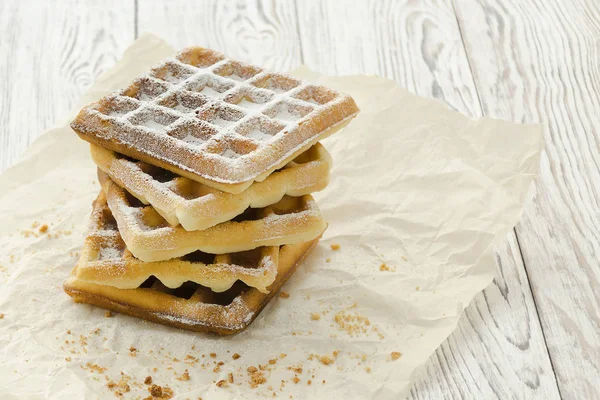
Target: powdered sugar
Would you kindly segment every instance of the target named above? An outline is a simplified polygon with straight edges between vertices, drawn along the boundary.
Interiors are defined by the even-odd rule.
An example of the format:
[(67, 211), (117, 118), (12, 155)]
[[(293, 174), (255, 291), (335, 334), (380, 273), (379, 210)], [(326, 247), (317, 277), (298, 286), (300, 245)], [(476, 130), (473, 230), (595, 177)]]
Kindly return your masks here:
[[(134, 148), (152, 158), (216, 182), (228, 183), (245, 182), (256, 177), (317, 140), (322, 132), (354, 116), (358, 111), (352, 99), (327, 89), (309, 84), (282, 74), (268, 73), (257, 67), (227, 59), (218, 53), (193, 47), (158, 65), (127, 88), (102, 100), (111, 104), (109, 109), (96, 105), (84, 110), (90, 113), (88, 118), (82, 114), (73, 124), (74, 129), (100, 139), (126, 144), (122, 151), (127, 154), (129, 148)], [(168, 151), (158, 151), (166, 146), (150, 146), (154, 142), (164, 142), (167, 135), (180, 140), (177, 130), (180, 125), (200, 120), (215, 132), (204, 141), (186, 139), (169, 142)], [(230, 152), (209, 152), (210, 148), (223, 141), (230, 143), (230, 149), (247, 146), (243, 141), (254, 141), (255, 145), (246, 157), (232, 157)], [(264, 118), (279, 126), (270, 138), (256, 134), (256, 130), (266, 133), (259, 125)], [(316, 118), (320, 122), (311, 126), (298, 131), (298, 123)], [(131, 123), (151, 132), (150, 136), (135, 135)], [(144, 116), (149, 112), (154, 115), (165, 114), (169, 116), (167, 122)], [(253, 133), (242, 138), (239, 133), (242, 128)], [(128, 104), (126, 108), (117, 103)]]

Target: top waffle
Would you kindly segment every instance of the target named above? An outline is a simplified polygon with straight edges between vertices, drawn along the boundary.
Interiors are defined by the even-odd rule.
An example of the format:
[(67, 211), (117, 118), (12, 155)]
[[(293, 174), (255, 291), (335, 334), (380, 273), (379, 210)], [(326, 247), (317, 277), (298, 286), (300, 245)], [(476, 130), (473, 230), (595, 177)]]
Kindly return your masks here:
[(136, 80), (128, 87), (82, 109), (70, 126), (83, 138), (90, 142), (163, 168), (226, 192), (240, 193), (254, 181), (262, 181), (273, 171), (280, 168), (321, 139), (341, 128), (359, 112), (353, 98), (324, 87), (313, 85), (289, 76), (264, 71), (258, 67), (225, 58), (222, 54), (203, 48), (195, 47), (184, 50), (174, 58), (167, 59)]

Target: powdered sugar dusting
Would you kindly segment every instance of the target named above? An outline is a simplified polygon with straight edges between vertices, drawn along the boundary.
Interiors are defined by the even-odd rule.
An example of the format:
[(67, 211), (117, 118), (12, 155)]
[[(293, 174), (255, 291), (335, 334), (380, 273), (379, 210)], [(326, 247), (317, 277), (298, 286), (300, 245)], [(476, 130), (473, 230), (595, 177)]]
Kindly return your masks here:
[(114, 247), (103, 247), (99, 250), (98, 255), (98, 261), (113, 260), (122, 258), (121, 257), (123, 252), (120, 250)]
[[(102, 99), (100, 103), (110, 103), (110, 107), (93, 104), (72, 124), (74, 129), (101, 139), (126, 145), (121, 151), (127, 153), (129, 148), (133, 148), (149, 157), (216, 182), (231, 183), (248, 181), (280, 163), (300, 149), (308, 147), (326, 130), (354, 116), (358, 110), (351, 98), (325, 88), (309, 84), (283, 74), (265, 72), (261, 68), (225, 58), (218, 53), (202, 49), (193, 48), (184, 51), (172, 59), (167, 59), (122, 91)], [(155, 146), (150, 143), (165, 142), (167, 137), (182, 139), (176, 130), (181, 126), (198, 120), (216, 132), (206, 142), (187, 139), (168, 142), (168, 146)], [(257, 142), (252, 152), (243, 157), (231, 157), (207, 150), (223, 140), (234, 143), (233, 148), (243, 146), (237, 133), (243, 127), (253, 134), (245, 136), (244, 140)], [(285, 134), (273, 134), (271, 139), (259, 134), (247, 125), (258, 124), (259, 118), (267, 118), (274, 124), (281, 124)], [(132, 124), (142, 126), (151, 134), (147, 137), (132, 134)], [(169, 115), (168, 121), (144, 117), (147, 113)], [(298, 124), (316, 118), (319, 122), (301, 130)], [(166, 147), (168, 151), (160, 152), (156, 149)], [(270, 146), (261, 146), (267, 140)], [(199, 129), (192, 124), (190, 129)], [(214, 110), (220, 110), (215, 116)]]

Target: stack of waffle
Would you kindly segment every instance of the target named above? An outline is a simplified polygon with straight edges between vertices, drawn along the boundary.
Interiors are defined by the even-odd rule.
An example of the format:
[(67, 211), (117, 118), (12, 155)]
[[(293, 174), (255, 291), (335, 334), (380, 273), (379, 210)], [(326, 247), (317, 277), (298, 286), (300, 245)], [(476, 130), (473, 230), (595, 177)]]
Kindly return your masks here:
[(225, 58), (222, 54), (202, 48), (190, 48), (159, 64), (126, 88), (82, 109), (71, 125), (81, 138), (91, 143), (91, 152), (102, 188), (93, 206), (89, 230), (79, 261), (64, 285), (64, 290), (78, 302), (84, 302), (154, 321), (183, 328), (227, 334), (242, 330), (251, 322), (285, 282), (319, 239), (327, 225), (310, 193), (321, 190), (328, 184), (331, 158), (319, 141), (343, 127), (359, 111), (352, 98), (323, 87), (310, 84), (289, 76), (264, 71), (258, 67)]

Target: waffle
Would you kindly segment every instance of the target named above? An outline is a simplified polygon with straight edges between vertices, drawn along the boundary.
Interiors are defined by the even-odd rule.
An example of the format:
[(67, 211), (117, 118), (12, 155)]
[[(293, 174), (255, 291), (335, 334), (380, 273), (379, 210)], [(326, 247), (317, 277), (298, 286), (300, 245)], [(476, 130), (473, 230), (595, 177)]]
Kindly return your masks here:
[(80, 259), (72, 272), (75, 278), (91, 283), (123, 289), (135, 289), (152, 276), (156, 277), (165, 287), (173, 289), (178, 288), (188, 281), (209, 288), (215, 292), (225, 292), (238, 280), (262, 292), (268, 293), (267, 288), (276, 278), (279, 250), (278, 246), (263, 247), (244, 252), (216, 255), (199, 252), (192, 253), (184, 257), (166, 261), (145, 263), (136, 258), (127, 249), (118, 231), (116, 222), (108, 206), (104, 192), (101, 192), (95, 202), (90, 220), (89, 231), (83, 246)]
[(172, 227), (152, 206), (146, 206), (115, 183), (105, 174), (99, 171), (99, 178), (106, 195), (109, 207), (117, 223), (121, 235), (129, 251), (137, 258), (146, 262), (160, 261), (178, 257), (197, 251), (213, 254), (221, 254), (245, 251), (264, 246), (276, 246), (309, 241), (319, 236), (326, 229), (326, 224), (314, 199), (309, 195), (298, 197), (285, 196), (278, 202), (262, 209), (249, 208), (234, 219), (201, 231), (187, 231), (181, 226)]
[[(271, 266), (277, 264), (276, 277), (267, 288), (250, 288), (241, 275), (236, 275), (241, 279), (233, 285), (219, 285), (219, 289), (229, 286), (227, 290), (218, 293), (203, 285), (214, 282), (209, 276), (218, 276), (219, 265), (207, 265), (192, 263), (187, 267), (179, 261), (171, 263), (172, 270), (165, 269), (166, 263), (143, 263), (127, 254), (102, 192), (95, 203), (92, 215), (89, 235), (86, 240), (80, 261), (64, 284), (64, 290), (77, 302), (87, 303), (152, 321), (195, 331), (209, 331), (221, 334), (231, 334), (245, 329), (256, 317), (291, 275), (308, 252), (318, 242), (319, 238), (303, 243), (268, 248), (262, 251), (279, 261), (270, 262)], [(95, 272), (86, 271), (89, 266), (101, 276), (108, 276), (100, 270), (105, 266), (115, 272), (114, 280), (125, 279), (134, 271), (144, 271), (144, 275), (153, 274), (132, 289), (124, 289), (98, 283), (98, 280), (89, 280)], [(196, 272), (179, 275), (182, 270), (203, 270), (207, 275)], [(170, 288), (165, 282), (174, 283), (173, 278), (178, 280), (177, 288)], [(221, 270), (225, 276), (230, 276), (231, 271)]]
[(249, 207), (262, 208), (277, 202), (285, 195), (297, 197), (324, 189), (328, 183), (331, 164), (331, 156), (321, 144), (317, 143), (288, 164), (282, 169), (273, 173), (262, 182), (256, 182), (243, 192), (236, 194), (222, 192), (187, 178), (176, 175), (167, 170), (139, 161), (130, 159), (117, 153), (91, 144), (92, 158), (99, 168), (110, 176), (113, 181), (125, 189), (144, 204), (150, 204), (172, 227), (181, 224), (186, 231), (203, 230), (229, 220), (242, 213)]
[(225, 58), (222, 54), (206, 49), (195, 47), (184, 50), (173, 58), (167, 59), (136, 80), (128, 87), (83, 108), (71, 124), (74, 131), (83, 139), (103, 147), (165, 169), (225, 192), (238, 193), (249, 187), (253, 181), (262, 181), (273, 171), (282, 167), (323, 138), (337, 131), (350, 121), (360, 111), (351, 97), (321, 86), (313, 85), (289, 76), (265, 71), (258, 67)]

